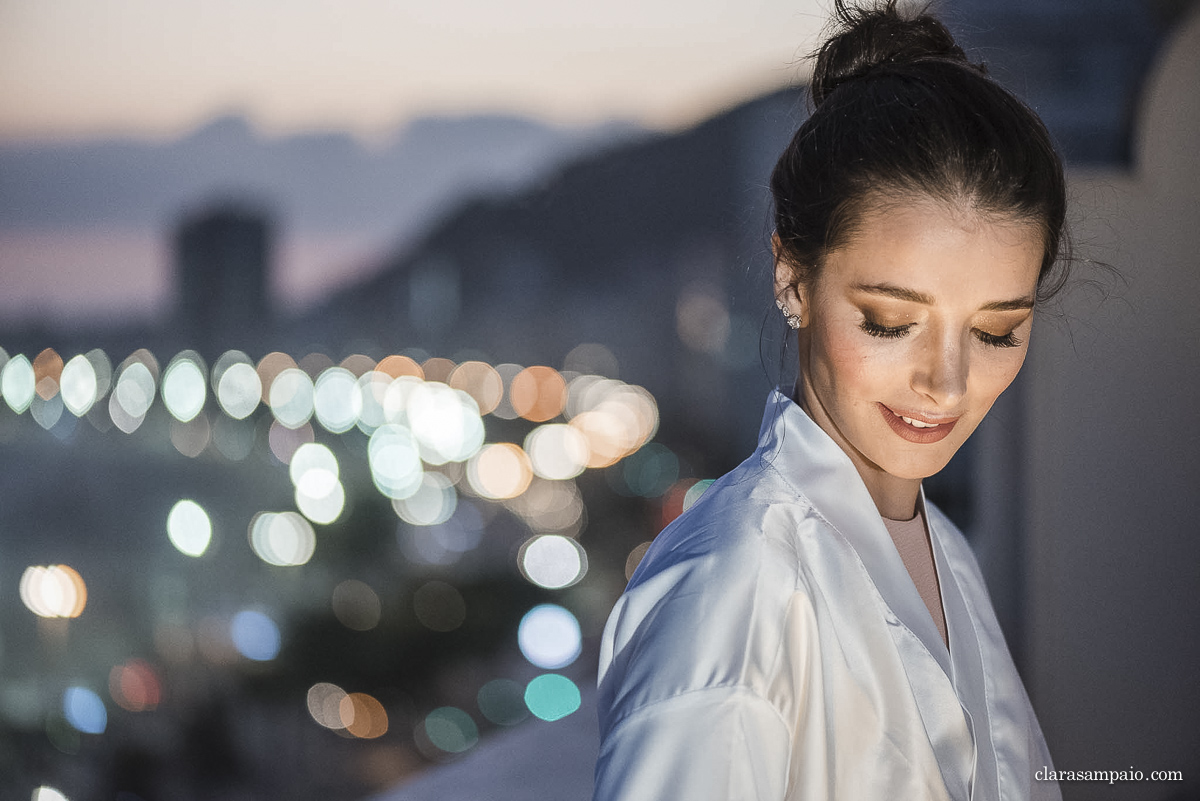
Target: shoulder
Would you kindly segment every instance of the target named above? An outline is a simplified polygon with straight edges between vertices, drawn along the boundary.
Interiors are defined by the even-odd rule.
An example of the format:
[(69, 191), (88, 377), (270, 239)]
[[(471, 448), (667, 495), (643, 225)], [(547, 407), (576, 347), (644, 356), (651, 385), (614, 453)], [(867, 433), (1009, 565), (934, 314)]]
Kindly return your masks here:
[[(700, 500), (657, 537), (609, 619), (602, 644), (600, 701), (603, 729), (636, 710), (699, 691), (734, 690), (746, 697), (770, 698), (776, 695), (773, 684), (781, 662), (790, 660), (796, 650), (815, 646), (815, 642), (789, 642), (787, 632), (811, 631), (812, 607), (800, 539), (822, 525), (808, 500), (776, 481), (769, 467), (756, 466), (750, 474), (745, 465), (712, 485)], [(797, 617), (805, 619), (805, 625), (794, 626)]]

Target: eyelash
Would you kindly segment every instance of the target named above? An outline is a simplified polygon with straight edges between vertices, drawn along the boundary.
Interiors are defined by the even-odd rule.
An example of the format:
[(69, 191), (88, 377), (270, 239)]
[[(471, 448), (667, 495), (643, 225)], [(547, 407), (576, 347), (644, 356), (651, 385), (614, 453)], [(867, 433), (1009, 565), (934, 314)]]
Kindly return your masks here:
[[(897, 339), (906, 335), (913, 324), (908, 324), (892, 327), (881, 325), (865, 317), (860, 326), (863, 331), (871, 336), (887, 339)], [(977, 331), (976, 336), (985, 345), (1001, 348), (1008, 348), (1018, 346), (1023, 342), (1011, 332), (1001, 336), (982, 331)]]

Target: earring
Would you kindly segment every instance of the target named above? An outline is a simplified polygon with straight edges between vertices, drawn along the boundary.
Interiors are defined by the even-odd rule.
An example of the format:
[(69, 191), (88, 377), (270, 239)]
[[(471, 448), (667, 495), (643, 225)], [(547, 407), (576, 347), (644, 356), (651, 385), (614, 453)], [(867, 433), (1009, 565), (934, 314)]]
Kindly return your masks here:
[(799, 314), (792, 314), (781, 299), (777, 299), (776, 302), (777, 307), (784, 315), (786, 323), (791, 329), (795, 330), (801, 328), (802, 320)]

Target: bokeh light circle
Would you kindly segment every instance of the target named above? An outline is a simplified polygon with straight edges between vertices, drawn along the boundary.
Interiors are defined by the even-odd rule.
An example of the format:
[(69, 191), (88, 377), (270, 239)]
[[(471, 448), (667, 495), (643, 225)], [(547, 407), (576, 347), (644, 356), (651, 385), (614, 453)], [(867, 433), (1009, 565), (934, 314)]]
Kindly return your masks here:
[(178, 355), (171, 361), (163, 375), (161, 389), (164, 404), (172, 415), (181, 422), (188, 422), (197, 416), (203, 408), (206, 398), (207, 385), (204, 366), (200, 361), (199, 356), (190, 352), (185, 352)]
[(256, 610), (243, 610), (234, 615), (230, 624), (230, 637), (237, 651), (246, 658), (255, 661), (271, 661), (278, 655), (281, 644), (281, 636), (278, 626), (268, 615)]
[(64, 405), (76, 417), (84, 416), (97, 400), (99, 387), (95, 368), (85, 355), (77, 355), (67, 362), (62, 371), (60, 382), (60, 391)]
[(453, 754), (463, 753), (475, 745), (479, 738), (477, 726), (466, 712), (455, 707), (442, 707), (429, 713), (423, 723), (425, 734), (431, 744), (445, 752)]
[(63, 693), (62, 704), (63, 714), (69, 724), (80, 732), (90, 734), (100, 734), (105, 731), (107, 724), (107, 711), (103, 702), (97, 693), (85, 687), (75, 686), (69, 688)]
[(404, 426), (390, 424), (381, 426), (372, 433), (368, 445), (368, 462), (375, 485), (383, 495), (393, 499), (401, 499), (409, 497), (421, 487), (424, 469), (420, 457), (420, 448), (411, 431)]
[(362, 739), (372, 739), (380, 737), (387, 732), (389, 724), (386, 711), (382, 704), (372, 696), (365, 693), (351, 693), (340, 700), (339, 707), (339, 716), (345, 730), (355, 737)]
[(68, 797), (59, 790), (53, 787), (47, 785), (43, 785), (36, 788), (32, 793), (31, 801), (69, 801)]
[(276, 566), (299, 566), (307, 563), (315, 551), (315, 533), (307, 520), (295, 512), (272, 513), (264, 512), (255, 516), (250, 523), (249, 536), (252, 549), (263, 561)]
[(199, 504), (189, 499), (182, 499), (174, 504), (168, 515), (166, 525), (169, 540), (176, 549), (187, 556), (198, 557), (204, 554), (210, 543), (212, 535), (212, 526), (209, 516)]
[(566, 717), (579, 709), (581, 705), (581, 694), (577, 686), (567, 677), (556, 674), (544, 674), (535, 678), (527, 685), (525, 693), (525, 702), (533, 715), (545, 721), (554, 721)]
[(586, 555), (581, 545), (573, 539), (558, 535), (540, 535), (532, 538), (522, 546), (518, 558), (519, 567), (523, 575), (533, 584), (548, 589), (560, 589), (578, 582), (586, 574), (587, 564)]
[(362, 396), (359, 389), (358, 380), (353, 373), (342, 367), (332, 367), (323, 371), (315, 382), (314, 395), (315, 414), (319, 423), (331, 433), (343, 433), (350, 430), (358, 423), (362, 408)]
[(517, 415), (533, 422), (544, 422), (556, 417), (563, 412), (567, 399), (567, 385), (561, 374), (553, 368), (544, 366), (533, 366), (524, 369), (513, 378), (509, 390), (509, 395), (512, 406)]
[(398, 516), (411, 525), (422, 526), (430, 526), (442, 524), (450, 519), (457, 507), (457, 494), (450, 480), (440, 473), (430, 472), (423, 474), (420, 485), (414, 493), (407, 497), (393, 500), (393, 506)]
[(578, 621), (572, 613), (563, 607), (555, 604), (540, 604), (526, 613), (519, 624), (518, 633), (518, 644), (524, 656), (536, 667), (551, 670), (568, 666), (579, 657), (582, 647), (581, 630)]
[(344, 728), (341, 717), (340, 710), (341, 701), (347, 697), (347, 693), (341, 688), (336, 685), (325, 682), (319, 682), (310, 687), (306, 696), (307, 708), (314, 721), (326, 728), (333, 730), (339, 730)]
[(261, 378), (253, 366), (248, 362), (239, 361), (230, 365), (221, 373), (216, 389), (218, 403), (229, 417), (236, 419), (244, 419), (254, 412), (260, 402), (263, 392)]
[(590, 453), (587, 439), (577, 428), (564, 424), (541, 425), (529, 433), (523, 446), (529, 456), (534, 473), (540, 477), (552, 480), (563, 480), (573, 478), (582, 473), (588, 464)]
[(294, 430), (307, 423), (314, 413), (314, 389), (312, 381), (306, 373), (295, 367), (289, 367), (278, 374), (271, 383), (268, 392), (268, 402), (273, 414), (280, 424)]
[(529, 716), (529, 710), (524, 700), (524, 689), (517, 682), (507, 679), (495, 679), (484, 684), (477, 693), (477, 703), (481, 712), (487, 720), (497, 725), (510, 726), (521, 722)]
[(75, 618), (81, 615), (86, 605), (87, 597), (86, 585), (78, 572), (66, 565), (31, 566), (24, 571), (19, 581), (18, 592), (23, 603), (32, 613), (45, 618)]
[(21, 353), (7, 361), (0, 373), (0, 392), (11, 409), (18, 414), (23, 413), (31, 404), (36, 392), (36, 378), (32, 365), (26, 356)]
[(472, 490), (481, 497), (496, 500), (515, 498), (526, 490), (533, 478), (532, 466), (526, 453), (519, 447), (510, 443), (494, 443), (484, 447), (468, 461), (467, 470), (468, 482)]
[(346, 627), (358, 631), (367, 631), (373, 629), (381, 621), (382, 605), (378, 595), (367, 583), (354, 579), (348, 579), (338, 584), (332, 594), (332, 608), (337, 619)]

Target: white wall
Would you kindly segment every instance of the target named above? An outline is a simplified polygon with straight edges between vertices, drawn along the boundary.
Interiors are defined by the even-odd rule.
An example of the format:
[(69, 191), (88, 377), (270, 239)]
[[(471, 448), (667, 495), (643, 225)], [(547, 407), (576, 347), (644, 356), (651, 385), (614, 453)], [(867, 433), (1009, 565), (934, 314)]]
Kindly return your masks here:
[[(1026, 642), (1030, 690), (1059, 769), (1182, 770), (1187, 783), (1066, 784), (1066, 799), (1161, 799), (1200, 788), (1200, 152), (1200, 10), (1198, 6), (1168, 44), (1145, 89), (1138, 122), (1137, 164), (1132, 174), (1073, 174), (1078, 250), (1116, 266), (1128, 285), (1110, 282), (1108, 300), (1082, 286), (1065, 299), (1062, 319), (1041, 318), (1027, 368), (1025, 469), (1028, 575)], [(1103, 272), (1081, 266), (1077, 275), (1105, 280)]]

